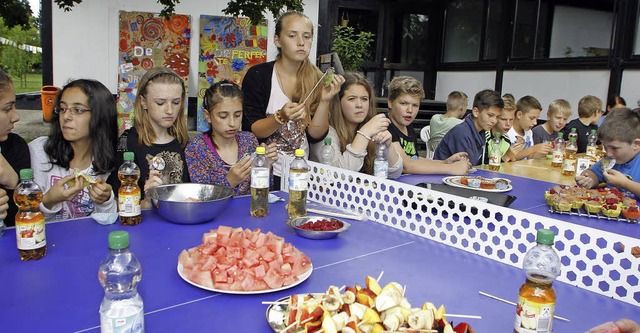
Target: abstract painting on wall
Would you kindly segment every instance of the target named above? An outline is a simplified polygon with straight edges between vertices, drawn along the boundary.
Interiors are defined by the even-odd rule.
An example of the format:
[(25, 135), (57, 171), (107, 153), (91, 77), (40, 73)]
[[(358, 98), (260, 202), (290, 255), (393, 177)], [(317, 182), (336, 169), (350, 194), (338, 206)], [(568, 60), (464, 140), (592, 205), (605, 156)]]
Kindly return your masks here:
[[(168, 19), (163, 18), (157, 13), (119, 11), (118, 93), (118, 124), (120, 132), (133, 126), (134, 114), (133, 104), (137, 94), (138, 83), (147, 70), (154, 67), (161, 66), (170, 68), (178, 74), (185, 82), (185, 89), (188, 89), (189, 61), (189, 54), (191, 34), (191, 17), (187, 15), (174, 15)], [(187, 109), (185, 104), (185, 118)]]
[(244, 75), (250, 67), (266, 61), (268, 33), (266, 20), (257, 26), (252, 25), (248, 18), (200, 15), (200, 45), (198, 71), (198, 97), (197, 130), (203, 132), (209, 130), (209, 125), (204, 118), (202, 111), (202, 102), (206, 89), (216, 82), (227, 80), (241, 85)]

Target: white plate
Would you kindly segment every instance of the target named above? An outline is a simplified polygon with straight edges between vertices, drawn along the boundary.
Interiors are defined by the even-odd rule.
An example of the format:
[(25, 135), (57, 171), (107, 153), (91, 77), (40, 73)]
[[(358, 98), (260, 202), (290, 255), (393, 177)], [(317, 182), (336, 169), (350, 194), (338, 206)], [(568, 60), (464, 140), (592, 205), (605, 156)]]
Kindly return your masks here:
[(461, 176), (451, 176), (443, 178), (444, 184), (455, 187), (470, 189), (489, 192), (506, 192), (512, 190), (513, 188), (509, 179), (503, 178), (491, 178), (495, 180), (501, 179), (508, 182), (507, 188), (503, 189), (486, 189), (479, 187), (477, 188), (468, 186), (460, 183)]
[[(281, 332), (287, 326), (285, 321), (288, 319), (289, 314), (287, 302), (291, 296), (286, 296), (273, 302), (279, 304), (272, 304), (267, 308), (266, 313), (266, 318), (268, 323), (274, 332)], [(298, 294), (302, 296), (310, 295), (308, 294)], [(312, 295), (323, 295), (321, 294), (311, 294)]]
[(223, 290), (212, 288), (206, 287), (198, 284), (188, 279), (183, 273), (183, 268), (182, 264), (178, 263), (177, 269), (178, 273), (183, 280), (192, 285), (206, 290), (220, 293), (231, 294), (261, 294), (275, 292), (291, 288), (296, 286), (306, 280), (311, 274), (313, 270), (313, 264), (311, 263), (310, 269), (302, 275), (298, 276), (298, 280), (293, 283), (293, 284), (274, 289), (270, 289), (255, 291), (239, 291)]

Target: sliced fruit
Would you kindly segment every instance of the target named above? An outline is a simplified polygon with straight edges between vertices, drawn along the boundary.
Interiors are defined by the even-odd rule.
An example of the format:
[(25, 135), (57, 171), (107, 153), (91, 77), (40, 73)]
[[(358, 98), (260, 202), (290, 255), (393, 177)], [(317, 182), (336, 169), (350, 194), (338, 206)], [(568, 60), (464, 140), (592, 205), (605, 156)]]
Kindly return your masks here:
[(377, 280), (374, 278), (370, 276), (366, 276), (365, 281), (366, 287), (370, 290), (376, 295), (379, 295), (382, 289)]

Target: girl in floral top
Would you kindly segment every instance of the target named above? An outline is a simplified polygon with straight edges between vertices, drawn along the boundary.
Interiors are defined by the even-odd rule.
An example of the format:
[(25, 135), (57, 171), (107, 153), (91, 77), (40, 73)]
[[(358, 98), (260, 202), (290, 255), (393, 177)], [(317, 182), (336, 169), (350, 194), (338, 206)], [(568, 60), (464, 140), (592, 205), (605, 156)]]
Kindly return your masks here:
[[(190, 177), (193, 182), (211, 184), (219, 184), (234, 188), (236, 195), (248, 194), (250, 190), (250, 175), (252, 164), (251, 155), (258, 145), (257, 139), (253, 133), (240, 130), (243, 115), (242, 102), (242, 91), (236, 84), (226, 81), (222, 81), (214, 84), (206, 90), (203, 103), (203, 114), (210, 127), (208, 131), (190, 140), (185, 148), (185, 157)], [(276, 144), (271, 144), (267, 149), (267, 157), (272, 163), (277, 159)]]

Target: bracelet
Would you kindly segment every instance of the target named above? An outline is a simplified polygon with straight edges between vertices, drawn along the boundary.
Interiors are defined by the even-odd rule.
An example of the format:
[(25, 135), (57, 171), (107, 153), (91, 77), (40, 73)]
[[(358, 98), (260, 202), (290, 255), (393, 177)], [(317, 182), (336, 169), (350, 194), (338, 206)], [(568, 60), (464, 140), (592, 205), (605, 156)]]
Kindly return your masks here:
[(370, 137), (366, 135), (362, 132), (359, 130), (357, 130), (356, 133), (359, 134), (369, 141), (373, 140), (370, 138), (372, 137)]
[(274, 117), (276, 121), (277, 122), (281, 125), (284, 125), (286, 122), (282, 117), (280, 113), (282, 111), (280, 110), (279, 110), (274, 113)]

